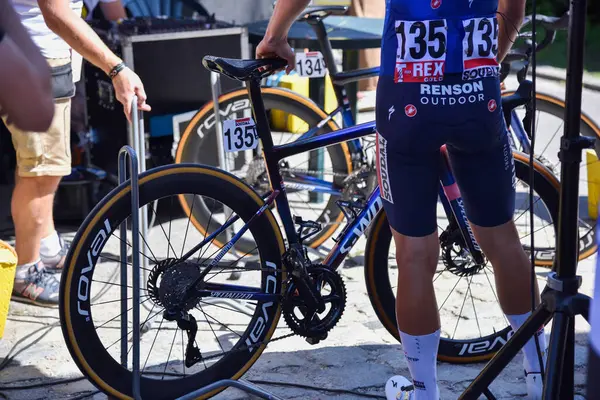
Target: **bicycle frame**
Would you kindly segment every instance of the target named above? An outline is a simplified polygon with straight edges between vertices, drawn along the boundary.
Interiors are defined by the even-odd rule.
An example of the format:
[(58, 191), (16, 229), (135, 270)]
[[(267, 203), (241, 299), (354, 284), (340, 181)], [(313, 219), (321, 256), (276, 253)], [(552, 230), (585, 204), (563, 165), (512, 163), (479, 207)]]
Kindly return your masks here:
[[(261, 140), (264, 159), (272, 190), (266, 198), (266, 204), (260, 208), (255, 216), (260, 216), (274, 201), (282, 223), (290, 248), (301, 248), (302, 244), (296, 230), (287, 196), (285, 194), (286, 186), (279, 170), (279, 162), (286, 157), (304, 153), (376, 133), (374, 121), (356, 125), (324, 135), (319, 135), (297, 140), (291, 143), (275, 146), (272, 139), (267, 116), (261, 94), (261, 86), (257, 80), (249, 80), (246, 85), (254, 115), (258, 134)], [(441, 148), (440, 155), (442, 162), (440, 197), (452, 225), (457, 223), (468, 249), (475, 262), (484, 263), (484, 256), (476, 242), (467, 219), (461, 197), (450, 167), (445, 147)], [(379, 187), (376, 187), (357, 216), (345, 226), (336, 243), (322, 263), (329, 268), (337, 269), (361, 236), (383, 208)], [(258, 288), (252, 288), (243, 286), (211, 283), (198, 293), (202, 296), (224, 297), (238, 299), (267, 301), (276, 299), (281, 295), (264, 293)], [(240, 218), (236, 216), (228, 221), (183, 256), (183, 260), (231, 226)], [(251, 221), (248, 221), (224, 248), (228, 251), (247, 229)], [(219, 260), (213, 262), (202, 272), (207, 273)]]

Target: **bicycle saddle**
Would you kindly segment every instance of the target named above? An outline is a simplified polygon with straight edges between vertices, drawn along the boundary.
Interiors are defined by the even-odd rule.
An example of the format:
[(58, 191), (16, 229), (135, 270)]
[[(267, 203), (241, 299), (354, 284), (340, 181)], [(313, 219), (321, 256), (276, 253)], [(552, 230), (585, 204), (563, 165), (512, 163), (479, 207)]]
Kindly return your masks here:
[(260, 79), (267, 76), (284, 67), (287, 66), (287, 61), (279, 58), (251, 59), (247, 60), (226, 58), (211, 56), (205, 56), (203, 59), (203, 66), (207, 69), (227, 76), (232, 79), (243, 81), (254, 79)]
[(337, 6), (333, 5), (331, 6), (319, 6), (307, 7), (300, 15), (297, 20), (309, 19), (319, 17), (324, 18), (330, 15), (345, 15), (349, 7), (347, 6)]

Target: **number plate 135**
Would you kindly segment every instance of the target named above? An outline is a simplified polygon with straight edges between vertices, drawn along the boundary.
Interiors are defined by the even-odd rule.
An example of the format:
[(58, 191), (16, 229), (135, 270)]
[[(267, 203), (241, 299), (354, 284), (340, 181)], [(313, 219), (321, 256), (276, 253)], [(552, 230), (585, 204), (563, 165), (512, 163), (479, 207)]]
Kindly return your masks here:
[(244, 150), (256, 149), (259, 140), (255, 123), (251, 117), (232, 120), (225, 120), (223, 123), (223, 138), (225, 151), (230, 152), (236, 152)]
[(321, 52), (317, 51), (313, 51), (311, 52), (304, 52), (296, 53), (296, 70), (299, 76), (312, 78), (319, 77), (325, 77), (327, 70), (323, 56)]

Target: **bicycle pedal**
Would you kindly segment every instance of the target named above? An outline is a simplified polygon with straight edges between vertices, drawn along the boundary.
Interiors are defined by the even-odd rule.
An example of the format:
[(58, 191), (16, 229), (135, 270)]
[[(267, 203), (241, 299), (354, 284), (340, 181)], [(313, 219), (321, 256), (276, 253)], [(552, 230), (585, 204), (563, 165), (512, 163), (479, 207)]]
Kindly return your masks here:
[(316, 345), (317, 344), (321, 341), (327, 339), (328, 334), (326, 333), (324, 333), (324, 334), (318, 337), (308, 337), (306, 338), (306, 342), (312, 345)]

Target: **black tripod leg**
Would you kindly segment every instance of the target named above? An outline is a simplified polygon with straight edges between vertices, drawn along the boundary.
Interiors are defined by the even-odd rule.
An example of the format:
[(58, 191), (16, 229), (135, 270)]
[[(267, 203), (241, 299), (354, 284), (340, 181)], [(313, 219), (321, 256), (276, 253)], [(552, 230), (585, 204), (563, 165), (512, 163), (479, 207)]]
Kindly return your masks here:
[(571, 317), (569, 321), (563, 365), (563, 375), (560, 387), (560, 398), (569, 399), (574, 397), (574, 377), (575, 355), (574, 351), (575, 345), (575, 318)]
[(549, 321), (553, 314), (543, 305), (535, 310), (522, 327), (518, 330), (486, 365), (481, 372), (458, 399), (464, 400), (471, 399), (476, 400), (483, 394), (494, 380), (518, 353), (530, 338), (539, 331), (540, 327)]
[[(551, 338), (550, 338), (548, 359), (547, 364), (548, 367), (545, 374), (543, 398), (549, 400), (559, 399), (559, 393), (561, 393), (561, 383), (564, 379), (563, 375), (563, 371), (569, 371), (563, 362), (567, 345), (567, 340), (569, 335), (570, 325), (572, 325), (572, 317), (563, 313), (556, 313), (553, 318)], [(572, 398), (572, 396), (564, 398)]]

